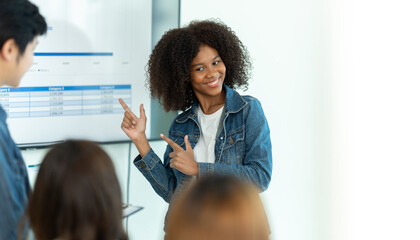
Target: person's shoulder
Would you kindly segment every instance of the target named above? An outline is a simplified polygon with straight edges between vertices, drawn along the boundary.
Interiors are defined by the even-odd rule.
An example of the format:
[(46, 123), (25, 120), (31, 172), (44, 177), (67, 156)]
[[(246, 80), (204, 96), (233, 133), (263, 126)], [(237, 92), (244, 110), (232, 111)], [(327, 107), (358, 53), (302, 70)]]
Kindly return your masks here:
[(244, 101), (246, 103), (246, 107), (261, 107), (261, 103), (256, 97), (249, 95), (241, 95), (241, 97)]
[(243, 95), (241, 94), (236, 90), (227, 86), (225, 86), (225, 90), (227, 91), (227, 97), (231, 99), (233, 100), (231, 101), (242, 101), (246, 103), (250, 103), (254, 101), (259, 102), (257, 98), (253, 96), (249, 95)]
[(249, 95), (242, 95), (237, 91), (234, 89), (227, 87), (229, 86), (224, 86), (226, 91), (226, 104), (225, 102), (228, 111), (232, 113), (238, 112), (246, 108), (249, 103), (253, 101), (254, 97)]
[(245, 102), (249, 103), (253, 101), (258, 101), (258, 100), (257, 98), (250, 95), (241, 95), (241, 96)]
[(246, 103), (243, 109), (245, 110), (246, 115), (252, 114), (250, 115), (259, 115), (264, 114), (261, 102), (256, 97), (249, 95), (241, 95), (242, 98)]

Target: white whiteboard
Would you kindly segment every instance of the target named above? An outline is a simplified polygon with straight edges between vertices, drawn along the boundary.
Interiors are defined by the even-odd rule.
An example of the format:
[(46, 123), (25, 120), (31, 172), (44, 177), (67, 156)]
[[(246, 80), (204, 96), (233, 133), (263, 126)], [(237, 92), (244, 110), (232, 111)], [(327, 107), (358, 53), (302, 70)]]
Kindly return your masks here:
[(152, 3), (148, 0), (33, 0), (47, 21), (48, 27), (47, 35), (39, 37), (39, 43), (35, 51), (33, 64), (24, 77), (19, 88), (15, 89), (5, 87), (1, 89), (0, 102), (8, 114), (8, 123), (11, 134), (17, 144), (24, 145), (33, 145), (46, 144), (70, 138), (81, 138), (101, 142), (122, 141), (128, 139), (120, 127), (124, 112), (118, 102), (118, 98), (123, 98), (137, 115), (140, 103), (144, 104), (147, 116), (150, 116), (150, 98), (145, 86), (145, 68), (151, 49)]

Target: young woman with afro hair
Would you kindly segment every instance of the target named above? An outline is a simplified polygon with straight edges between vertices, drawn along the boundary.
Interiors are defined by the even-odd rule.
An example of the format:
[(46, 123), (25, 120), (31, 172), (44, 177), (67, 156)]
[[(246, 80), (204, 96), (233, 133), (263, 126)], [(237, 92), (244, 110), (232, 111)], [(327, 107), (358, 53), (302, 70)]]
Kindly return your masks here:
[(163, 163), (150, 147), (145, 135), (146, 117), (142, 104), (140, 108), (140, 118), (133, 114), (124, 102), (120, 101), (126, 111), (121, 127), (137, 147), (140, 154), (133, 162), (151, 184), (154, 189), (166, 202), (170, 203), (178, 193), (194, 179), (213, 174), (232, 175), (255, 185), (262, 191), (266, 190), (271, 180), (272, 166), (271, 139), (269, 127), (260, 103), (256, 98), (249, 96), (242, 96), (233, 89), (247, 87), (251, 65), (246, 48), (231, 29), (219, 21), (207, 20), (205, 21), (194, 21), (185, 27), (173, 29), (165, 33), (153, 50), (148, 63), (148, 83), (152, 97), (158, 98), (166, 111), (182, 111), (173, 121), (169, 130), (168, 136), (160, 135), (168, 143)]

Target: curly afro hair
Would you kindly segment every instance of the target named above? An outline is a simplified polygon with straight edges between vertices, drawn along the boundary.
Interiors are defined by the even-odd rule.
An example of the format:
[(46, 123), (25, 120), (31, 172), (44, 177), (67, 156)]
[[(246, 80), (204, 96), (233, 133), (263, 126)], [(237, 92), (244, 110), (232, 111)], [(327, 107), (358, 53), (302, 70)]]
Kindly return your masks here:
[(226, 75), (224, 80), (224, 84), (231, 88), (235, 89), (241, 87), (247, 89), (250, 76), (251, 62), (248, 51), (232, 30), (222, 22), (214, 20), (206, 20), (204, 21), (194, 21), (185, 27), (173, 29), (166, 32), (162, 37), (153, 50), (148, 63), (148, 84), (152, 98), (158, 98), (166, 111), (184, 111), (189, 108), (196, 99), (191, 84), (191, 79), (190, 68), (193, 58), (197, 56), (200, 45), (207, 45), (217, 50), (226, 67)]

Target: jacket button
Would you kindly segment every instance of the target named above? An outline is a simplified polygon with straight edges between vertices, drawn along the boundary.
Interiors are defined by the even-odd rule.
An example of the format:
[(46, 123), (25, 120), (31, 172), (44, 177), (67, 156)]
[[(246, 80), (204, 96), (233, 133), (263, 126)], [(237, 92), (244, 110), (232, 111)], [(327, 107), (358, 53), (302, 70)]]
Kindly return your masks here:
[(234, 143), (234, 139), (233, 141), (232, 137), (229, 137), (229, 143), (232, 144)]
[(146, 168), (146, 165), (143, 163), (142, 163), (139, 168)]

